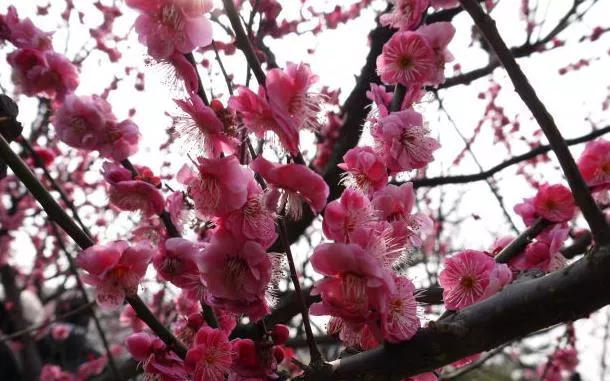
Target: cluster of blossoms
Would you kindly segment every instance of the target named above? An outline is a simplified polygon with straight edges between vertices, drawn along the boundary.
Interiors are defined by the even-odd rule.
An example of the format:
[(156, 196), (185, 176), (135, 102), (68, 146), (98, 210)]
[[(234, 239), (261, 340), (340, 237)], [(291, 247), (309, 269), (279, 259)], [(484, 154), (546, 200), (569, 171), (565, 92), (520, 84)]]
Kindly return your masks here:
[(12, 69), (12, 77), (18, 88), (22, 93), (28, 96), (43, 95), (53, 98), (60, 102), (64, 99), (66, 95), (71, 93), (79, 86), (79, 77), (77, 68), (64, 56), (54, 51), (51, 40), (50, 35), (38, 29), (29, 18), (20, 19), (15, 8), (10, 5), (6, 15), (0, 15), (0, 42), (8, 41), (18, 49), (7, 55), (7, 60)]

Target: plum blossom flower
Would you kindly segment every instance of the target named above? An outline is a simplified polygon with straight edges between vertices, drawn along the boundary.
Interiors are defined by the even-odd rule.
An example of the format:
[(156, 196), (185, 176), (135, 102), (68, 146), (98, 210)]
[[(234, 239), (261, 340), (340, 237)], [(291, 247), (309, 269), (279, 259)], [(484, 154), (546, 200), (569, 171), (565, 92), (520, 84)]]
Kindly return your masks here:
[(187, 372), (184, 369), (184, 362), (158, 338), (143, 332), (131, 334), (127, 339), (126, 344), (127, 349), (135, 360), (143, 362), (144, 371), (149, 374), (161, 376), (161, 380), (166, 381), (180, 381), (188, 378)]
[(388, 169), (395, 173), (398, 172), (424, 168), (434, 160), (433, 152), (438, 149), (440, 145), (437, 140), (429, 136), (430, 130), (424, 126), (422, 115), (412, 110), (404, 110), (392, 113), (386, 117), (382, 118), (379, 122), (371, 131), (379, 150), (383, 152)]
[(578, 166), (583, 177), (587, 185), (594, 188), (592, 189), (595, 191), (610, 189), (610, 141), (603, 139), (597, 139), (586, 144), (585, 149), (578, 161)]
[(176, 119), (178, 131), (178, 135), (190, 146), (212, 158), (219, 158), (221, 153), (229, 154), (233, 154), (238, 144), (238, 140), (234, 136), (230, 136), (225, 129), (225, 126), (211, 107), (205, 105), (198, 95), (192, 94), (190, 100), (177, 100), (175, 101), (181, 109), (189, 115), (189, 117)]
[(390, 0), (393, 5), (391, 12), (384, 14), (379, 18), (382, 25), (404, 30), (409, 30), (413, 29), (419, 25), (423, 16), (429, 5), (430, 0)]
[(197, 212), (203, 217), (222, 216), (242, 207), (247, 200), (248, 192), (248, 186), (253, 178), (252, 172), (246, 167), (241, 166), (236, 156), (232, 155), (223, 158), (207, 159), (201, 157), (197, 158), (198, 174), (185, 165), (178, 173), (178, 181), (188, 186), (188, 194), (193, 198)]
[(109, 185), (108, 194), (110, 202), (121, 210), (130, 211), (140, 211), (147, 217), (156, 214), (160, 214), (164, 208), (164, 200), (158, 188), (149, 182), (135, 179), (134, 180), (130, 171), (115, 164), (107, 161), (103, 166), (103, 175)]
[(259, 345), (250, 339), (236, 339), (231, 342), (232, 359), (231, 372), (228, 379), (230, 381), (246, 381), (276, 379), (275, 371), (277, 367), (277, 361), (273, 353), (275, 347)]
[(55, 340), (60, 341), (66, 340), (70, 335), (72, 330), (72, 326), (65, 324), (57, 323), (59, 324), (54, 324), (51, 328), (51, 335)]
[(325, 209), (323, 223), (323, 231), (326, 237), (337, 242), (346, 243), (350, 243), (350, 236), (356, 228), (371, 221), (373, 217), (373, 209), (367, 196), (357, 190), (347, 188), (343, 193), (340, 198), (329, 203)]
[(221, 330), (208, 327), (203, 327), (196, 334), (193, 346), (188, 350), (185, 360), (185, 368), (189, 373), (193, 374), (194, 381), (223, 381), (230, 368), (232, 362), (231, 345), (226, 334)]
[(119, 123), (113, 113), (110, 104), (104, 99), (98, 96), (88, 96), (78, 97), (70, 94), (56, 112), (53, 122), (60, 140), (71, 147), (89, 150), (98, 150), (103, 157), (111, 158), (117, 161), (121, 161), (137, 152), (140, 135), (138, 128), (131, 120), (125, 120)]
[(148, 47), (148, 52), (153, 58), (160, 59), (167, 58), (176, 50), (183, 54), (192, 52), (195, 48), (209, 45), (212, 41), (212, 28), (211, 23), (204, 14), (212, 9), (212, 2), (208, 0), (126, 0), (127, 5), (141, 12), (136, 21), (135, 28), (139, 37), (139, 41)]
[(387, 294), (394, 292), (396, 288), (390, 272), (380, 262), (357, 244), (327, 243), (317, 246), (311, 258), (311, 263), (315, 271), (326, 277), (315, 283), (313, 293), (321, 296), (322, 302), (314, 303), (310, 308), (310, 313), (315, 316), (326, 315), (340, 317), (347, 323), (357, 326), (367, 323), (373, 314), (373, 310), (383, 311), (386, 307)]
[(104, 99), (98, 96), (80, 96), (72, 95), (67, 97), (61, 106), (55, 113), (53, 121), (56, 131), (60, 140), (71, 147), (89, 150), (95, 150), (101, 142), (100, 137), (108, 121), (117, 121), (112, 111), (111, 105)]
[(372, 147), (364, 146), (366, 147), (356, 147), (347, 151), (343, 158), (344, 163), (338, 164), (338, 167), (347, 172), (346, 183), (354, 185), (367, 194), (381, 190), (388, 182), (387, 168), (382, 157), (374, 151)]
[(269, 209), (264, 201), (264, 195), (262, 190), (256, 181), (252, 180), (249, 187), (247, 200), (241, 208), (231, 212), (226, 218), (221, 218), (217, 219), (217, 223), (228, 231), (239, 240), (249, 240), (256, 241), (265, 249), (269, 248), (277, 239), (275, 213)]
[(76, 377), (70, 373), (62, 371), (60, 367), (55, 365), (45, 364), (41, 370), (40, 377), (40, 381), (75, 381)]
[(239, 314), (246, 314), (254, 321), (258, 320), (270, 311), (265, 298), (266, 291), (272, 278), (273, 264), (269, 256), (259, 244), (253, 241), (238, 242), (227, 234), (219, 231), (204, 249), (203, 254), (198, 260), (198, 265), (202, 279), (207, 287), (208, 301), (211, 305)]
[(40, 94), (45, 94), (50, 97), (54, 97), (61, 101), (78, 87), (79, 82), (79, 78), (77, 69), (67, 58), (62, 55), (50, 50), (45, 51), (29, 48), (23, 48), (7, 55), (7, 60), (13, 70), (13, 78), (19, 88), (25, 95), (32, 96)]
[(381, 329), (384, 339), (392, 343), (396, 343), (410, 339), (416, 332), (420, 326), (420, 322), (417, 316), (417, 306), (414, 295), (415, 287), (411, 281), (407, 278), (402, 276), (395, 276), (394, 279), (396, 286), (396, 291), (388, 295), (388, 299), (386, 305), (386, 309), (381, 311)]
[(532, 269), (537, 269), (546, 272), (551, 272), (563, 268), (567, 262), (564, 256), (557, 250), (551, 251), (550, 243), (538, 240), (527, 245), (523, 253), (512, 259), (509, 263), (510, 268), (515, 271), (520, 271)]
[(165, 241), (157, 254), (153, 257), (152, 262), (159, 275), (165, 280), (169, 281), (178, 287), (187, 289), (195, 287), (199, 285), (199, 274), (196, 261), (199, 249), (195, 244), (188, 240), (181, 238), (170, 238)]
[(443, 288), (443, 298), (446, 308), (452, 310), (460, 309), (471, 305), (478, 301), (486, 298), (501, 290), (507, 284), (512, 280), (512, 274), (506, 264), (497, 264), (490, 256), (483, 252), (472, 250), (467, 250), (445, 259), (445, 268), (440, 272), (439, 281)]
[(136, 293), (139, 282), (145, 273), (149, 262), (154, 252), (147, 242), (141, 241), (131, 247), (127, 241), (114, 241), (106, 245), (95, 245), (88, 248), (79, 254), (77, 258), (78, 265), (87, 272), (82, 276), (84, 282), (97, 287), (97, 302), (102, 308), (115, 309), (121, 306), (125, 297)]
[(552, 185), (545, 184), (540, 187), (536, 196), (533, 201), (536, 212), (541, 217), (553, 222), (565, 222), (570, 220), (576, 215), (576, 206), (571, 191), (566, 187), (560, 184)]
[(446, 63), (453, 61), (454, 58), (447, 48), (455, 33), (455, 27), (449, 22), (438, 22), (420, 27), (417, 31), (428, 43), (435, 53), (435, 70), (430, 81), (431, 85), (439, 85), (445, 81), (444, 71)]
[(49, 34), (38, 29), (28, 17), (20, 21), (16, 8), (12, 5), (8, 7), (6, 15), (0, 15), (0, 42), (6, 39), (18, 48), (29, 48), (41, 51), (52, 50), (52, 42)]
[(318, 115), (320, 111), (320, 105), (324, 99), (322, 95), (315, 93), (309, 91), (311, 86), (319, 80), (318, 76), (312, 73), (310, 68), (307, 64), (301, 63), (297, 64), (288, 62), (285, 70), (275, 69), (270, 70), (267, 74), (266, 85), (266, 90), (269, 104), (279, 124), (288, 124), (284, 129), (293, 128), (300, 130), (306, 128), (318, 129), (320, 127), (318, 119)]
[(534, 204), (534, 198), (526, 198), (522, 202), (515, 205), (513, 209), (517, 215), (521, 216), (522, 219), (525, 225), (528, 226), (532, 225), (539, 217), (537, 213), (536, 208)]
[(398, 246), (419, 247), (423, 242), (421, 235), (429, 232), (432, 228), (432, 222), (428, 216), (423, 213), (412, 213), (415, 202), (415, 196), (412, 183), (406, 183), (399, 186), (391, 184), (373, 195), (372, 204), (381, 219), (390, 223), (393, 230), (392, 233), (393, 245)]
[(435, 70), (435, 55), (433, 50), (425, 39), (419, 34), (415, 32), (407, 31), (405, 32), (396, 32), (382, 48), (382, 53), (377, 59), (377, 71), (383, 82), (387, 84), (400, 84), (407, 87), (416, 87), (429, 82), (433, 75)]
[(283, 191), (281, 206), (285, 208), (292, 217), (297, 220), (301, 217), (301, 206), (303, 200), (309, 204), (315, 213), (320, 213), (325, 206), (329, 193), (328, 186), (322, 177), (304, 165), (294, 163), (283, 165), (272, 163), (261, 157), (259, 157), (250, 164), (251, 168), (266, 180), (271, 190), (272, 195), (277, 196), (280, 189)]
[(267, 130), (276, 134), (284, 148), (293, 155), (297, 155), (299, 151), (299, 130), (306, 128), (311, 128), (315, 129), (319, 127), (318, 115), (321, 109), (322, 96), (309, 91), (310, 86), (317, 81), (317, 76), (313, 75), (307, 65), (288, 63), (285, 70), (273, 69), (268, 72), (265, 87), (260, 87), (257, 94), (244, 87), (239, 88), (236, 96), (232, 96), (229, 101), (229, 106), (242, 114), (245, 126), (262, 138)]

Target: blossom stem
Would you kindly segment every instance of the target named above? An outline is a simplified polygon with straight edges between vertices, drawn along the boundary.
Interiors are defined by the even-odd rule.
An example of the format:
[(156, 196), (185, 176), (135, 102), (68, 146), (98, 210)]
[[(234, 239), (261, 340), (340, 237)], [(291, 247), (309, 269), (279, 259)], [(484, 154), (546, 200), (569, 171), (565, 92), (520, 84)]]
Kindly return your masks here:
[(546, 228), (552, 224), (550, 221), (540, 218), (520, 234), (495, 257), (496, 262), (501, 263), (508, 263), (513, 258), (522, 252), (526, 245)]
[(391, 111), (393, 112), (400, 111), (401, 106), (405, 96), (407, 90), (405, 86), (400, 84), (396, 84), (394, 91), (393, 97), (390, 110)]
[(201, 78), (198, 71), (196, 62), (192, 53), (189, 53), (184, 55), (187, 60), (193, 67), (197, 77), (198, 87), (197, 93), (198, 95), (206, 106), (209, 106), (209, 102), (204, 90)]
[(323, 366), (324, 362), (322, 356), (317, 347), (312, 329), (311, 327), (307, 305), (303, 297), (297, 272), (291, 251), (290, 244), (287, 235), (286, 228), (283, 216), (278, 217), (278, 227), (280, 238), (285, 250), (290, 270), (290, 274), (298, 299), (302, 317), (302, 320), (310, 353), (311, 365), (315, 368)]
[(246, 59), (252, 70), (260, 86), (265, 86), (266, 76), (257, 57), (253, 47), (250, 42), (239, 17), (238, 13), (232, 0), (223, 0), (223, 4), (227, 15), (230, 21), (235, 34), (236, 42), (237, 47), (243, 52), (246, 57)]
[(33, 159), (36, 165), (42, 169), (45, 176), (55, 190), (59, 193), (60, 197), (71, 211), (74, 218), (85, 233), (91, 238), (91, 233), (82, 221), (74, 204), (66, 194), (62, 187), (51, 175), (48, 169), (38, 154), (24, 136), (20, 136), (17, 140), (24, 148)]
[(549, 141), (552, 148), (555, 153), (569, 184), (575, 199), (590, 227), (595, 241), (601, 245), (610, 243), (610, 227), (604, 215), (596, 204), (582, 177), (576, 164), (568, 148), (551, 115), (539, 98), (502, 38), (499, 33), (492, 18), (484, 12), (476, 0), (459, 0), (463, 7), (470, 15), (510, 77), (516, 91), (531, 112)]
[[(13, 152), (8, 142), (0, 134), (0, 157), (12, 170), (33, 196), (41, 205), (51, 220), (55, 222), (83, 249), (89, 248), (94, 245), (93, 240), (72, 220), (61, 206), (56, 201), (45, 188), (22, 160)], [(174, 337), (172, 333), (157, 320), (148, 308), (136, 294), (126, 297), (126, 299), (138, 314), (138, 317), (142, 320), (169, 346), (173, 348), (178, 355), (184, 358), (187, 349)]]

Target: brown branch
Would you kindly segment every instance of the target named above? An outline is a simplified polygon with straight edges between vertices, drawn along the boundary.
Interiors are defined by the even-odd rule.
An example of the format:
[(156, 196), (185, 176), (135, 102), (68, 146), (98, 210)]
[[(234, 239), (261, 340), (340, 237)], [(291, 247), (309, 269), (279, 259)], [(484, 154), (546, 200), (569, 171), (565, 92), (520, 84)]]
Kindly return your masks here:
[[(412, 180), (414, 188), (423, 187), (430, 187), (447, 184), (459, 184), (482, 181), (490, 177), (504, 169), (511, 166), (525, 161), (546, 153), (552, 150), (551, 145), (542, 145), (524, 154), (516, 156), (497, 165), (483, 172), (473, 174), (441, 177), (416, 179)], [(580, 144), (589, 141), (610, 132), (610, 125), (598, 130), (595, 130), (590, 133), (574, 139), (568, 139), (564, 142), (569, 146)]]
[(497, 263), (508, 263), (512, 259), (522, 252), (527, 245), (539, 234), (547, 227), (551, 225), (552, 223), (544, 219), (538, 219), (500, 252), (495, 259)]

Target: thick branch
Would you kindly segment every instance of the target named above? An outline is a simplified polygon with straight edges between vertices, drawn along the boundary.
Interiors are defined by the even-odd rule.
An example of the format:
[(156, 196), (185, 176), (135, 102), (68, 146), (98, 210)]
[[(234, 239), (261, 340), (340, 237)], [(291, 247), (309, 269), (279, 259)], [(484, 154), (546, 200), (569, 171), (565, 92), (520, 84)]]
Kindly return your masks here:
[(467, 356), (494, 348), (506, 342), (517, 339), (537, 330), (559, 323), (586, 317), (591, 313), (610, 303), (610, 284), (607, 279), (610, 274), (610, 246), (604, 246), (563, 270), (552, 273), (544, 277), (510, 285), (498, 294), (449, 316), (444, 320), (419, 331), (412, 340), (396, 345), (388, 345), (336, 361), (330, 380), (397, 380), (404, 377), (432, 370)]
[(539, 98), (497, 30), (495, 23), (483, 10), (475, 0), (460, 0), (461, 4), (471, 16), (485, 38), (506, 70), (517, 92), (540, 126), (549, 141), (551, 146), (557, 157), (569, 184), (575, 199), (590, 227), (595, 241), (602, 245), (610, 242), (610, 229), (604, 215), (597, 206), (583, 179), (573, 158), (551, 115)]

